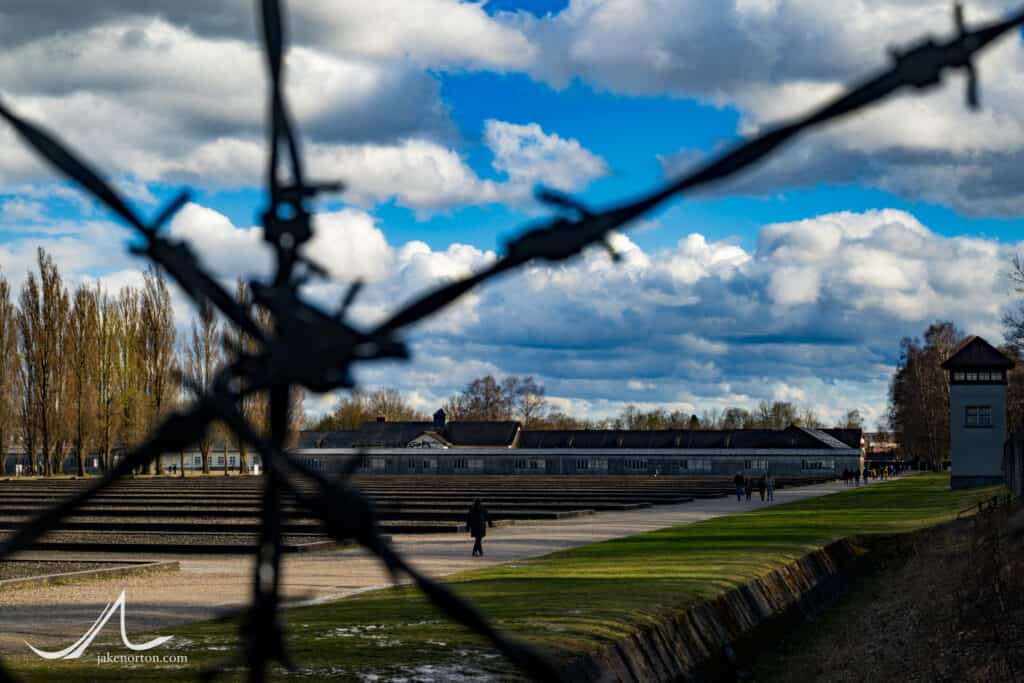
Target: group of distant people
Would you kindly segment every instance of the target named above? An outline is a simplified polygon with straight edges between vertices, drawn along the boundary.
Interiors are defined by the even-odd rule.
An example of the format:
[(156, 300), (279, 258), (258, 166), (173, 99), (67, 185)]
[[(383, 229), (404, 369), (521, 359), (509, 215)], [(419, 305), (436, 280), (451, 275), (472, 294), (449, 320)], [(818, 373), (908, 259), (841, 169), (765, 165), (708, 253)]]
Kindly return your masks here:
[(880, 468), (864, 468), (862, 472), (860, 469), (847, 469), (843, 471), (842, 476), (843, 483), (847, 486), (859, 487), (862, 482), (866, 484), (871, 480), (887, 480), (896, 475), (896, 468), (889, 466), (884, 466)]
[(758, 490), (760, 497), (762, 501), (774, 501), (775, 479), (769, 472), (759, 477), (745, 477), (742, 472), (738, 472), (734, 478), (734, 484), (736, 488), (737, 501), (751, 500), (754, 489)]
[[(734, 482), (737, 501), (751, 501), (755, 488), (758, 492), (762, 501), (773, 502), (776, 482), (773, 475), (768, 472), (760, 476), (746, 476), (741, 472), (737, 472), (734, 478)], [(472, 556), (483, 556), (482, 540), (486, 535), (488, 527), (494, 526), (480, 498), (476, 498), (467, 514), (467, 526), (470, 534), (474, 539)], [(895, 469), (885, 465), (881, 468), (866, 468), (862, 471), (845, 469), (842, 474), (843, 482), (849, 486), (860, 486), (862, 478), (865, 483), (871, 479), (887, 479), (895, 475)]]

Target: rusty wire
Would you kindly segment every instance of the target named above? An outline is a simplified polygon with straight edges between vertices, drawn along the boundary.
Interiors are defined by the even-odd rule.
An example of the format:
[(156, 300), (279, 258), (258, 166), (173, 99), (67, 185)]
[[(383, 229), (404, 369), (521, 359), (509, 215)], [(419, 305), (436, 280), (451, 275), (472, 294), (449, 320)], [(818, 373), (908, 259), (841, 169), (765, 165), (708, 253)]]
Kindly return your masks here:
[[(939, 85), (946, 70), (961, 69), (967, 73), (967, 106), (978, 107), (977, 79), (972, 58), (980, 50), (1024, 21), (1024, 7), (998, 22), (967, 30), (959, 4), (954, 7), (955, 35), (942, 42), (928, 36), (903, 51), (893, 50), (891, 66), (800, 118), (767, 130), (680, 178), (634, 200), (598, 212), (565, 195), (540, 188), (536, 197), (557, 211), (557, 216), (507, 242), (502, 258), (480, 272), (429, 291), (374, 328), (362, 330), (346, 321), (346, 314), (362, 283), (354, 281), (338, 310), (328, 313), (300, 297), (300, 286), (313, 277), (326, 277), (325, 271), (298, 251), (312, 236), (311, 217), (305, 203), (322, 191), (341, 191), (340, 183), (308, 183), (283, 91), (284, 25), (278, 0), (259, 0), (263, 42), (270, 76), (268, 206), (262, 217), (265, 239), (276, 254), (276, 271), (271, 282), (249, 282), (255, 302), (270, 312), (272, 327), (265, 331), (200, 264), (188, 244), (160, 234), (161, 227), (188, 201), (189, 192), (181, 192), (151, 221), (142, 220), (107, 183), (54, 136), (22, 118), (0, 101), (0, 113), (31, 148), (113, 211), (144, 238), (144, 246), (133, 249), (163, 269), (199, 307), (210, 305), (258, 342), (259, 352), (243, 353), (220, 371), (210, 391), (200, 393), (188, 410), (171, 414), (139, 445), (128, 451), (111, 470), (17, 529), (0, 547), (0, 560), (27, 547), (96, 494), (164, 452), (176, 452), (195, 443), (214, 421), (222, 421), (262, 456), (266, 472), (252, 601), (242, 615), (240, 662), (248, 667), (250, 681), (263, 681), (272, 661), (291, 667), (279, 618), (282, 496), (289, 495), (321, 520), (328, 535), (338, 541), (355, 541), (377, 556), (396, 579), (405, 573), (440, 611), (487, 639), (533, 680), (558, 680), (558, 663), (530, 645), (501, 634), (472, 604), (409, 565), (379, 533), (371, 501), (349, 479), (359, 457), (339, 479), (329, 479), (290, 456), (284, 449), (289, 417), (289, 392), (296, 385), (317, 393), (355, 386), (349, 370), (354, 363), (410, 356), (399, 335), (404, 329), (441, 310), (475, 286), (534, 260), (559, 261), (573, 257), (592, 244), (607, 244), (608, 235), (679, 193), (732, 176), (766, 157), (799, 133), (877, 102), (904, 88), (922, 89)], [(247, 422), (239, 409), (240, 400), (258, 391), (270, 395), (270, 435), (264, 437)], [(0, 681), (13, 680), (11, 673), (0, 664)], [(287, 180), (280, 178), (281, 157), (286, 156)], [(216, 667), (201, 674), (213, 678), (223, 670)]]

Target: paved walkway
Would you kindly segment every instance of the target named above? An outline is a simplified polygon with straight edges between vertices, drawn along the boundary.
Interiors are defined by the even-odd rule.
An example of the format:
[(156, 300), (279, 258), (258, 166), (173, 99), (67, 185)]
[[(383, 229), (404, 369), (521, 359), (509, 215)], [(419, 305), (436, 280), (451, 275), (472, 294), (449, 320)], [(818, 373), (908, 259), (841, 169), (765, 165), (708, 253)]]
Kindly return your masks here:
[[(179, 559), (181, 570), (176, 573), (116, 578), (65, 585), (0, 592), (0, 652), (25, 652), (24, 639), (41, 648), (73, 643), (92, 624), (104, 607), (126, 589), (128, 635), (171, 625), (212, 618), (230, 608), (244, 605), (250, 597), (252, 558), (244, 557), (168, 555), (147, 554), (138, 558)], [(393, 538), (394, 545), (423, 570), (434, 576), (532, 557), (575, 546), (703, 520), (766, 506), (755, 493), (752, 502), (738, 502), (732, 497), (693, 502), (492, 529), (484, 542), (485, 558), (470, 557), (472, 541), (466, 534), (400, 535)], [(285, 597), (292, 605), (334, 599), (386, 585), (388, 578), (377, 562), (361, 549), (349, 549), (286, 556), (282, 582)], [(837, 482), (777, 491), (775, 504), (811, 498), (844, 490), (844, 484)], [(54, 557), (50, 554), (26, 552), (18, 558)], [(76, 553), (75, 558), (100, 557), (104, 555)]]

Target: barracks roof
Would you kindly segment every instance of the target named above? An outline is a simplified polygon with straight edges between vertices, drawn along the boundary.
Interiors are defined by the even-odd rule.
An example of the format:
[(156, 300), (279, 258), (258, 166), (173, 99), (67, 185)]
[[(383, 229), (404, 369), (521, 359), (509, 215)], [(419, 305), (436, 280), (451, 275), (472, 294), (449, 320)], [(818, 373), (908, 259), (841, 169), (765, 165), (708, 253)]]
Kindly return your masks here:
[(321, 440), (321, 445), (311, 447), (336, 448), (369, 447), (386, 448), (403, 448), (422, 434), (428, 433), (456, 447), (486, 447), (507, 448), (513, 444), (520, 428), (520, 423), (513, 421), (479, 422), (451, 422), (441, 425), (428, 421), (411, 421), (377, 422), (365, 422), (357, 431), (327, 433)]
[(849, 449), (860, 449), (861, 433), (860, 429), (810, 429), (793, 425), (783, 430), (757, 429), (715, 430), (521, 430), (518, 422), (452, 422), (442, 425), (424, 421), (368, 422), (355, 431), (321, 432), (300, 432), (297, 448), (403, 448), (422, 435), (428, 435), (454, 447), (481, 447), (535, 449)]
[[(846, 449), (860, 447), (860, 430), (820, 430), (791, 426), (784, 430), (753, 429), (723, 430), (653, 430), (647, 431), (625, 430), (525, 430), (520, 435), (519, 448), (532, 449), (582, 448), (665, 449), (821, 449), (825, 448)], [(838, 438), (830, 432), (843, 432), (846, 438)]]

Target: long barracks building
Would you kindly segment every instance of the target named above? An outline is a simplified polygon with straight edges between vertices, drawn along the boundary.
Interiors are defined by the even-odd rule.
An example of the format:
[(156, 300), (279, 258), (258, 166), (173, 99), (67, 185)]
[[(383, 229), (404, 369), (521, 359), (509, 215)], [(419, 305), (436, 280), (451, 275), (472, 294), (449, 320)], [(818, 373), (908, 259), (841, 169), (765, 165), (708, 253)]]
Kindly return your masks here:
[(644, 431), (618, 430), (523, 430), (518, 422), (446, 422), (443, 411), (437, 411), (432, 422), (367, 422), (359, 430), (342, 432), (302, 432), (293, 454), (313, 467), (328, 473), (340, 470), (344, 462), (362, 452), (366, 457), (361, 474), (555, 474), (718, 475), (771, 472), (775, 475), (837, 477), (842, 471), (862, 468), (861, 429), (809, 429), (794, 425), (782, 430), (666, 430)]

